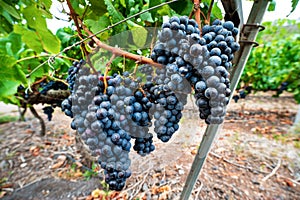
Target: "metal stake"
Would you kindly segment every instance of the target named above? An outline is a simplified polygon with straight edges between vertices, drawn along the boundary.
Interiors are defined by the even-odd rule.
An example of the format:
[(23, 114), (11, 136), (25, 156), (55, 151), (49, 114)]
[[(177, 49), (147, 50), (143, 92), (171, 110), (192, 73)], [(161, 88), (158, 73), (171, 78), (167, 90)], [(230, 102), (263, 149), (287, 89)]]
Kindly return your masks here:
[[(220, 129), (221, 129), (222, 125), (208, 125), (204, 134), (197, 153), (195, 157), (190, 171), (187, 178), (182, 192), (179, 200), (189, 200), (190, 195), (200, 173), (204, 163), (213, 143), (215, 137)], [(237, 86), (244, 69), (247, 60), (250, 54), (252, 47), (252, 43), (242, 43), (240, 51), (236, 54), (233, 63), (237, 63), (236, 67), (232, 70), (231, 88), (230, 88), (233, 92)], [(267, 0), (258, 0), (254, 1), (247, 23), (248, 24), (260, 24), (263, 18), (265, 12), (267, 8), (269, 1)], [(255, 40), (259, 29), (252, 26), (248, 26), (243, 29), (243, 33), (241, 33), (242, 37), (241, 38), (242, 40), (253, 41)], [(232, 96), (231, 94), (230, 100)]]

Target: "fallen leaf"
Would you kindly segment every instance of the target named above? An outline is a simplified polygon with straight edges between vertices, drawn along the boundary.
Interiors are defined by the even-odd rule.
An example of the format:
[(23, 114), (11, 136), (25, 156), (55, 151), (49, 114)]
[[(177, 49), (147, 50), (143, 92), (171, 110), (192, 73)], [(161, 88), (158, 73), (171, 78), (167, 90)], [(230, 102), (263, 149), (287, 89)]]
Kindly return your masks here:
[(5, 191), (0, 191), (0, 198), (4, 197), (6, 193)]
[(290, 187), (295, 187), (295, 184), (290, 180), (286, 178), (285, 177), (284, 182)]
[(58, 156), (57, 160), (58, 162), (51, 166), (51, 169), (56, 169), (62, 166), (64, 163), (66, 159), (66, 156), (65, 155), (62, 155)]
[(191, 152), (192, 155), (196, 155), (197, 153), (197, 149), (193, 149)]
[(38, 156), (40, 153), (40, 148), (36, 146), (32, 146), (32, 148), (31, 146), (29, 150), (30, 152), (33, 156)]

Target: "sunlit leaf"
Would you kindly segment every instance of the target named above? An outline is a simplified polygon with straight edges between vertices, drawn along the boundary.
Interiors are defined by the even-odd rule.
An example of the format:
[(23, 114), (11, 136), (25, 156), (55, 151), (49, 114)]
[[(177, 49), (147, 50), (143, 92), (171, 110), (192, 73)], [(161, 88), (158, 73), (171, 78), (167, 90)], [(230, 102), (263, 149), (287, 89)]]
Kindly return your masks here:
[(16, 9), (17, 8), (15, 8), (12, 6), (8, 4), (3, 1), (0, 1), (0, 8), (1, 6), (3, 10), (5, 10), (11, 15), (17, 19), (20, 19), (20, 15)]
[(40, 40), (40, 39), (36, 33), (36, 32), (27, 29), (20, 25), (14, 25), (14, 32), (19, 34), (22, 35), (22, 40), (28, 47), (32, 49), (38, 53), (42, 52), (43, 50), (43, 46)]

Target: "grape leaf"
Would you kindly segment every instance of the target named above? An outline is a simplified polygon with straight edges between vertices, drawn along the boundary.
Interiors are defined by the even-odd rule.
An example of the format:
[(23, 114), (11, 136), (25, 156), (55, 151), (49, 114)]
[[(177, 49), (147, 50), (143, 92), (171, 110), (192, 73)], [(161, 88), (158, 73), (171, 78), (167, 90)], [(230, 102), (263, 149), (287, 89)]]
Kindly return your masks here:
[(60, 39), (62, 43), (66, 43), (70, 41), (73, 36), (74, 38), (74, 35), (70, 34), (63, 29), (61, 28), (56, 32), (56, 36)]
[[(27, 82), (27, 80), (25, 74), (21, 69), (20, 67), (16, 65), (16, 60), (14, 57), (6, 55), (1, 55), (0, 60), (0, 66), (1, 70), (0, 75), (0, 87), (3, 88), (7, 88), (6, 82), (9, 81), (19, 82), (18, 83), (18, 84), (22, 83), (26, 84)], [(0, 90), (1, 94), (3, 91)]]
[(145, 45), (147, 38), (147, 33), (148, 33), (146, 29), (144, 27), (140, 26), (136, 26), (132, 28), (131, 29), (132, 35), (134, 43), (139, 47), (143, 47)]
[(288, 16), (295, 10), (299, 2), (299, 0), (291, 0), (292, 2), (292, 9), (289, 14)]
[(37, 15), (37, 13), (40, 13), (39, 9), (37, 9), (34, 5), (26, 7), (23, 11), (24, 17), (26, 19), (27, 23), (31, 28), (38, 29), (46, 29), (47, 27), (46, 21), (45, 18), (40, 15)]
[(85, 19), (93, 19), (95, 20), (99, 17), (97, 16), (101, 16), (103, 15), (107, 12), (107, 8), (104, 2), (104, 0), (89, 0), (89, 2), (91, 5), (88, 9), (92, 11), (92, 12), (89, 13)]
[(149, 8), (150, 8), (157, 5), (161, 4), (161, 0), (149, 0)]
[(35, 32), (31, 30), (29, 30), (18, 24), (17, 24), (15, 25), (14, 26), (14, 32), (19, 34), (22, 35), (22, 40), (28, 47), (32, 49), (38, 53), (39, 53), (43, 51), (43, 47), (39, 38)]
[(0, 49), (8, 54), (15, 56), (16, 59), (17, 57), (17, 55), (21, 48), (22, 48), (23, 44), (21, 39), (21, 35), (17, 34), (13, 32), (8, 35), (8, 36), (4, 38), (0, 38)]
[(115, 23), (121, 21), (123, 18), (124, 20), (124, 18), (120, 12), (116, 10), (111, 1), (109, 0), (104, 0), (105, 4), (107, 7), (108, 12), (111, 17), (112, 15), (113, 23)]
[[(162, 3), (161, 0), (149, 0), (149, 8), (153, 7)], [(156, 14), (157, 10), (158, 9), (153, 9), (155, 10), (151, 10), (150, 12), (152, 16), (152, 18), (154, 18)]]
[(120, 0), (120, 4), (125, 8), (126, 8), (126, 4), (125, 0)]
[(38, 31), (38, 35), (40, 36), (40, 41), (44, 49), (49, 52), (52, 53), (56, 54), (57, 53), (60, 51), (60, 41), (56, 36), (52, 34), (52, 32), (47, 29), (42, 29)]
[(218, 7), (216, 3), (215, 2), (212, 8), (212, 13), (216, 18), (221, 19), (223, 18), (222, 12), (220, 8)]
[(6, 11), (15, 18), (18, 19), (20, 19), (20, 15), (16, 9), (17, 8), (15, 8), (12, 6), (8, 4), (3, 1), (0, 1), (0, 7), (4, 10)]
[(192, 1), (188, 0), (183, 0), (185, 1), (180, 1), (169, 4), (169, 5), (177, 14), (182, 15), (189, 15), (189, 14), (191, 11), (193, 6)]
[(15, 80), (6, 80), (4, 83), (1, 79), (0, 82), (0, 97), (1, 101), (4, 99), (9, 99), (17, 92), (17, 88), (20, 84), (20, 82)]
[(92, 20), (94, 19), (89, 19), (85, 20), (85, 23), (89, 26), (91, 31), (94, 32), (94, 33), (99, 31), (105, 28), (110, 25), (110, 23), (109, 18), (105, 15), (102, 16), (97, 18), (98, 19)]
[(269, 5), (268, 7), (268, 11), (274, 11), (276, 6), (276, 1), (274, 0), (272, 0)]
[(153, 23), (154, 21), (150, 12), (148, 12), (141, 14), (140, 17), (142, 21), (147, 21)]

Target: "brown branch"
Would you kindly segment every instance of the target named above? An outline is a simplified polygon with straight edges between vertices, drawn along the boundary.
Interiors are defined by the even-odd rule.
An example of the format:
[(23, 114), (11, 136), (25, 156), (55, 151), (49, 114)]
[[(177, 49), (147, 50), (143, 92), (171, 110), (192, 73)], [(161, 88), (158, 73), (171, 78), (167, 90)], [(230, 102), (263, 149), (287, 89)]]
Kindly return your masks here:
[[(27, 105), (25, 104), (26, 105), (18, 106), (19, 116), (20, 114), (19, 118), (19, 121), (25, 121), (25, 114), (27, 110)], [(23, 111), (20, 109), (23, 108)]]
[(214, 3), (214, 0), (211, 0), (208, 10), (208, 11), (205, 23), (208, 24), (210, 24), (210, 20), (212, 8)]
[(92, 36), (92, 38), (97, 45), (99, 47), (108, 51), (113, 52), (111, 53), (117, 56), (122, 56), (129, 59), (138, 61), (142, 64), (149, 64), (155, 67), (161, 68), (164, 66), (160, 64), (155, 62), (151, 59), (146, 57), (130, 53), (119, 48), (113, 47), (103, 43), (95, 36), (94, 35), (81, 21), (82, 28), (83, 28), (85, 32), (87, 32), (89, 36)]
[(41, 136), (45, 136), (45, 132), (46, 130), (44, 120), (39, 115), (33, 106), (28, 107), (30, 108), (30, 110), (35, 117), (39, 120), (41, 126), (41, 130), (40, 134)]
[(201, 0), (194, 0), (194, 9), (195, 19), (199, 27), (200, 30), (201, 28), (201, 20), (200, 16), (201, 12), (200, 7)]
[[(84, 36), (81, 31), (81, 27), (80, 26), (79, 21), (82, 21), (81, 20), (73, 8), (71, 3), (70, 0), (67, 0), (67, 4), (69, 8), (70, 12), (70, 15), (74, 22), (80, 39), (82, 40), (84, 37)], [(85, 43), (81, 43), (80, 45), (83, 52), (84, 52), (88, 65), (91, 67), (95, 74), (97, 74), (97, 71), (92, 64), (89, 58), (89, 53), (86, 48)]]
[(194, 5), (189, 15), (189, 18), (190, 20), (193, 16), (195, 12), (195, 8)]

